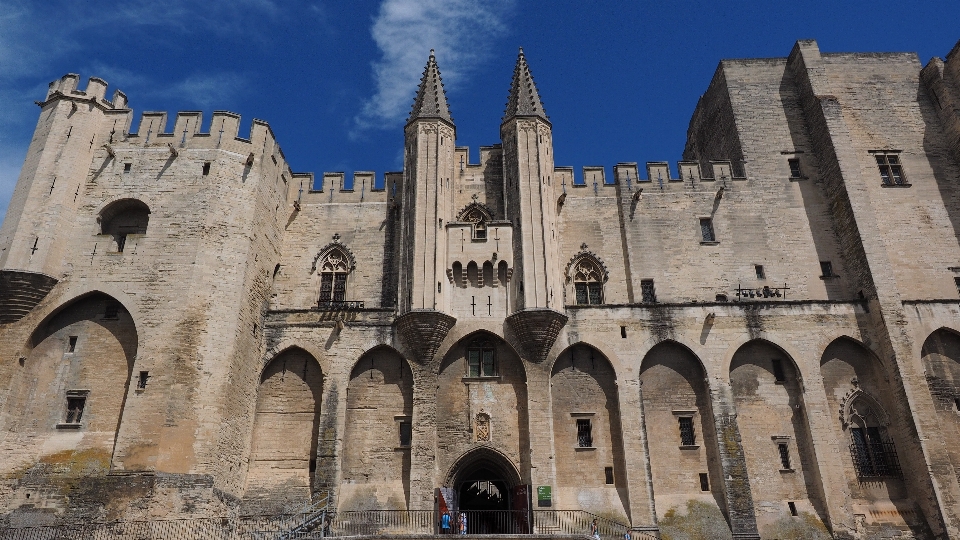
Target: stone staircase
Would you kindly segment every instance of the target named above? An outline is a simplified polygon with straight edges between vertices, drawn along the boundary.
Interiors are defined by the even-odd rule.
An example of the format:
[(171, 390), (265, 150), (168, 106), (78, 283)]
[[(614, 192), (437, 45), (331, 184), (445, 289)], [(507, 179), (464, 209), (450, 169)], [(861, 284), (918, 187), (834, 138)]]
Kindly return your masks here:
[(8, 324), (18, 321), (28, 314), (35, 306), (41, 302), (58, 282), (58, 280), (44, 274), (35, 272), (12, 270), (0, 270), (0, 324)]

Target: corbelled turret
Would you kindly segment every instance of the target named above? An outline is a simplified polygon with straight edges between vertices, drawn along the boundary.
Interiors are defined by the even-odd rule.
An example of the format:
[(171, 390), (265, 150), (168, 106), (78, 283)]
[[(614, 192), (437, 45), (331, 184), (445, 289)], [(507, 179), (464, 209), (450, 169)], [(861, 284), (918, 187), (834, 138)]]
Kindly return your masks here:
[(441, 119), (453, 125), (453, 120), (451, 116), (439, 70), (435, 57), (433, 48), (431, 49), (429, 58), (425, 68), (409, 119), (408, 124), (420, 119)]
[(522, 48), (520, 48), (518, 57), (513, 76), (503, 121), (505, 123), (515, 117), (538, 117), (545, 121), (549, 122), (531, 72), (526, 61)]

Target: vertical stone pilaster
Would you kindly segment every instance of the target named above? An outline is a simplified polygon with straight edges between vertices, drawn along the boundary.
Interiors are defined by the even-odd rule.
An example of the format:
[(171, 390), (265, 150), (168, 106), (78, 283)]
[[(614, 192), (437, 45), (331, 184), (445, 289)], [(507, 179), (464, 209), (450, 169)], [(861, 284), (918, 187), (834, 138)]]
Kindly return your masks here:
[[(545, 365), (526, 362), (528, 409), (529, 448), (520, 450), (529, 452), (530, 473), (528, 479), (535, 491), (538, 486), (552, 486), (557, 491), (552, 408), (550, 386), (550, 374)], [(534, 506), (536, 508), (536, 494), (534, 490)], [(555, 499), (552, 508), (557, 508), (557, 503)]]
[(618, 385), (618, 394), (625, 467), (625, 474), (629, 496), (629, 516), (633, 527), (651, 528), (657, 523), (648, 448), (646, 442), (646, 434), (645, 419), (643, 413), (640, 383), (639, 379), (628, 379)]
[(438, 378), (436, 374), (426, 366), (410, 363), (414, 378), (413, 393), (413, 409), (411, 447), (410, 488), (408, 508), (412, 510), (432, 510), (434, 490), (438, 486), (439, 473), (436, 469), (437, 445), (437, 410), (436, 406)]
[(724, 481), (724, 492), (726, 500), (730, 525), (735, 539), (754, 539), (759, 540), (759, 536), (750, 484), (731, 390), (728, 385), (721, 382), (712, 395), (712, 406), (717, 434), (720, 458)]

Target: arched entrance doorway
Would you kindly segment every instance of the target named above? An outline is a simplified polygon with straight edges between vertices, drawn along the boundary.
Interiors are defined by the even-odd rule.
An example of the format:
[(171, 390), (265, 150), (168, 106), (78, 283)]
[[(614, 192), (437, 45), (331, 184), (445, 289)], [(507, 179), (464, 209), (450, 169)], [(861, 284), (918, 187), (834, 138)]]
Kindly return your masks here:
[(505, 456), (493, 449), (481, 447), (465, 454), (455, 463), (446, 479), (446, 487), (438, 490), (437, 502), (438, 522), (442, 523), (442, 515), (449, 511), (451, 518), (451, 532), (460, 531), (465, 517), (467, 534), (525, 534), (530, 532), (530, 487), (522, 484), (518, 470)]

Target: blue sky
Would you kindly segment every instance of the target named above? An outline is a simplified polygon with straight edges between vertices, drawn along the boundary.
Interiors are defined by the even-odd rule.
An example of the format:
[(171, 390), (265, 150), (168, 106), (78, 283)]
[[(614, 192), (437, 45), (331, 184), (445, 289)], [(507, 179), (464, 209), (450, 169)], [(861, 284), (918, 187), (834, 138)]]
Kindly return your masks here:
[(499, 125), (518, 48), (523, 47), (552, 121), (557, 165), (581, 166), (680, 159), (691, 113), (722, 58), (786, 56), (797, 39), (816, 38), (824, 52), (913, 51), (926, 63), (932, 56), (945, 56), (960, 37), (960, 1), (705, 2), (686, 0), (624, 3), (557, 0), (534, 2), (515, 0), (371, 0), (344, 1), (224, 0), (37, 1), (0, 0), (0, 215), (4, 214), (28, 146), (47, 83), (70, 71), (81, 74), (81, 88), (88, 76), (98, 76), (127, 93), (137, 121), (143, 110), (204, 110), (230, 110), (243, 115), (242, 135), (254, 117), (269, 121), (294, 171), (392, 171), (401, 169), (402, 129), (430, 48), (435, 49), (458, 130), (458, 144), (471, 147), (474, 162), (478, 146), (499, 143)]

